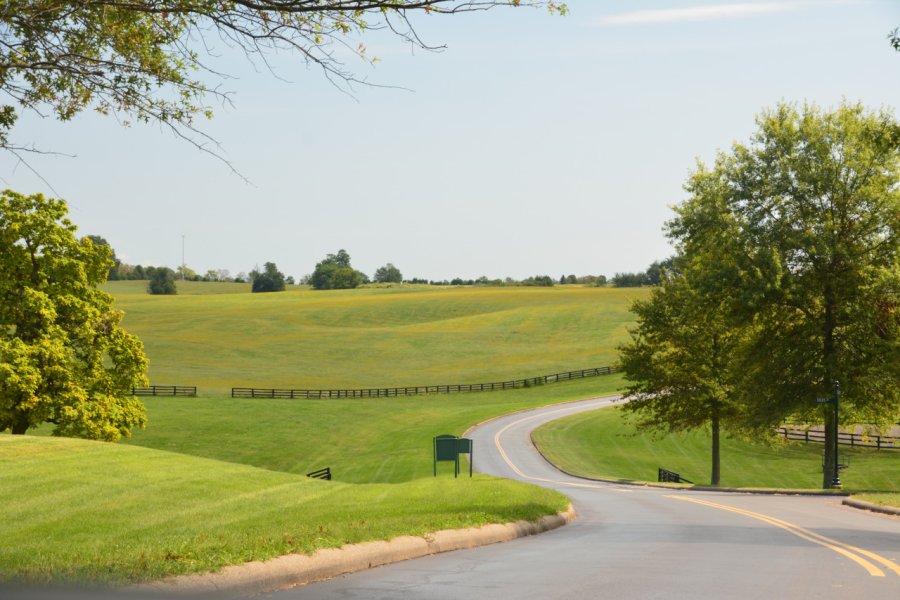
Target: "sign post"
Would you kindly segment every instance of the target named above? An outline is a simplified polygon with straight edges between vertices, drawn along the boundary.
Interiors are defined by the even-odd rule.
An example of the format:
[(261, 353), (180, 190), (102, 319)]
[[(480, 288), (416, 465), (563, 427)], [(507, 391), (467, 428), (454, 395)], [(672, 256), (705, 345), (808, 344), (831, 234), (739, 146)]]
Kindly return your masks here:
[(454, 473), (455, 479), (459, 474), (459, 454), (469, 454), (470, 477), (472, 477), (473, 465), (473, 440), (466, 438), (459, 438), (453, 435), (445, 434), (433, 437), (434, 455), (434, 475), (436, 478), (438, 462), (454, 462)]

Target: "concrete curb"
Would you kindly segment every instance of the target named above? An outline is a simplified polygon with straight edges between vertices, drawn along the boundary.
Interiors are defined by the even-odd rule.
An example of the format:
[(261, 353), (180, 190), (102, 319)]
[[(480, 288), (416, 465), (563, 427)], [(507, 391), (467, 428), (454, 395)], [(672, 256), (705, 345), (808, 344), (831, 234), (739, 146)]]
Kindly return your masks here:
[(566, 511), (544, 517), (536, 522), (521, 521), (505, 524), (492, 524), (477, 528), (442, 530), (424, 537), (401, 536), (388, 541), (378, 541), (347, 545), (337, 549), (321, 550), (312, 555), (290, 554), (263, 562), (258, 561), (226, 567), (219, 572), (181, 576), (131, 587), (126, 591), (162, 593), (168, 596), (211, 596), (233, 598), (253, 595), (301, 585), (387, 564), (443, 552), (477, 547), (537, 534), (557, 528), (573, 521), (577, 515), (570, 504)]
[(894, 516), (900, 516), (900, 508), (872, 503), (865, 501), (849, 498), (843, 500), (842, 504), (853, 508), (871, 511)]

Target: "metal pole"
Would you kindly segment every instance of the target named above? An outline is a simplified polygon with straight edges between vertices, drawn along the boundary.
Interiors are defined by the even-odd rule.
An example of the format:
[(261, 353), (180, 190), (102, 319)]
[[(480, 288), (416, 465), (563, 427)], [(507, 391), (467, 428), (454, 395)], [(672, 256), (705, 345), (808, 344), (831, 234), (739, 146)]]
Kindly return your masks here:
[(840, 388), (839, 383), (836, 379), (834, 382), (835, 393), (834, 398), (834, 424), (835, 428), (834, 439), (834, 465), (832, 487), (839, 489), (843, 487), (839, 475), (839, 410)]

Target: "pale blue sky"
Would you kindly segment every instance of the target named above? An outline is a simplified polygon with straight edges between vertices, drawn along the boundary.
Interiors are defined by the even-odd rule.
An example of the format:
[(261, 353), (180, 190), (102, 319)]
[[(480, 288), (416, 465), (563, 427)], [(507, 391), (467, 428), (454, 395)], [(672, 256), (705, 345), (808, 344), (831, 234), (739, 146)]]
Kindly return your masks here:
[[(253, 183), (248, 185), (217, 161), (155, 126), (120, 127), (113, 120), (87, 114), (68, 124), (24, 116), (14, 139), (72, 154), (77, 158), (30, 157), (30, 162), (68, 203), (81, 233), (103, 235), (128, 263), (179, 265), (184, 233), (187, 264), (199, 272), (224, 267), (234, 274), (271, 260), (295, 278), (310, 272), (324, 255), (345, 247), (357, 268), (369, 273), (391, 261), (408, 277), (442, 278), (612, 273), (639, 270), (672, 252), (661, 231), (696, 160), (711, 161), (716, 152), (750, 136), (757, 112), (782, 100), (833, 106), (843, 99), (894, 109), (900, 104), (900, 55), (887, 44), (886, 33), (900, 25), (900, 0), (792, 1), (570, 1), (568, 17), (549, 17), (544, 11), (499, 9), (481, 14), (416, 19), (420, 34), (430, 43), (448, 45), (444, 53), (412, 52), (400, 41), (384, 36), (366, 39), (369, 55), (382, 59), (373, 69), (359, 62), (358, 71), (373, 82), (406, 87), (413, 91), (357, 87), (354, 98), (340, 92), (293, 56), (278, 57), (274, 64), (281, 81), (226, 53), (217, 66), (238, 77), (222, 85), (233, 93), (234, 107), (221, 108), (204, 129), (221, 143), (225, 156)], [(0, 184), (22, 192), (55, 193), (9, 156), (0, 158)]]

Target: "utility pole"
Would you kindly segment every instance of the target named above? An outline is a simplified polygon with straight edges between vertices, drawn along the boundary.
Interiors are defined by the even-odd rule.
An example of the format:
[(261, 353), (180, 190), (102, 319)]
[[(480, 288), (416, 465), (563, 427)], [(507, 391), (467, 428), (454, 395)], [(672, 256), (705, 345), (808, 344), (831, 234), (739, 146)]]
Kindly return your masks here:
[(182, 265), (181, 278), (183, 282), (185, 278), (185, 234), (182, 234), (182, 260), (181, 267)]

